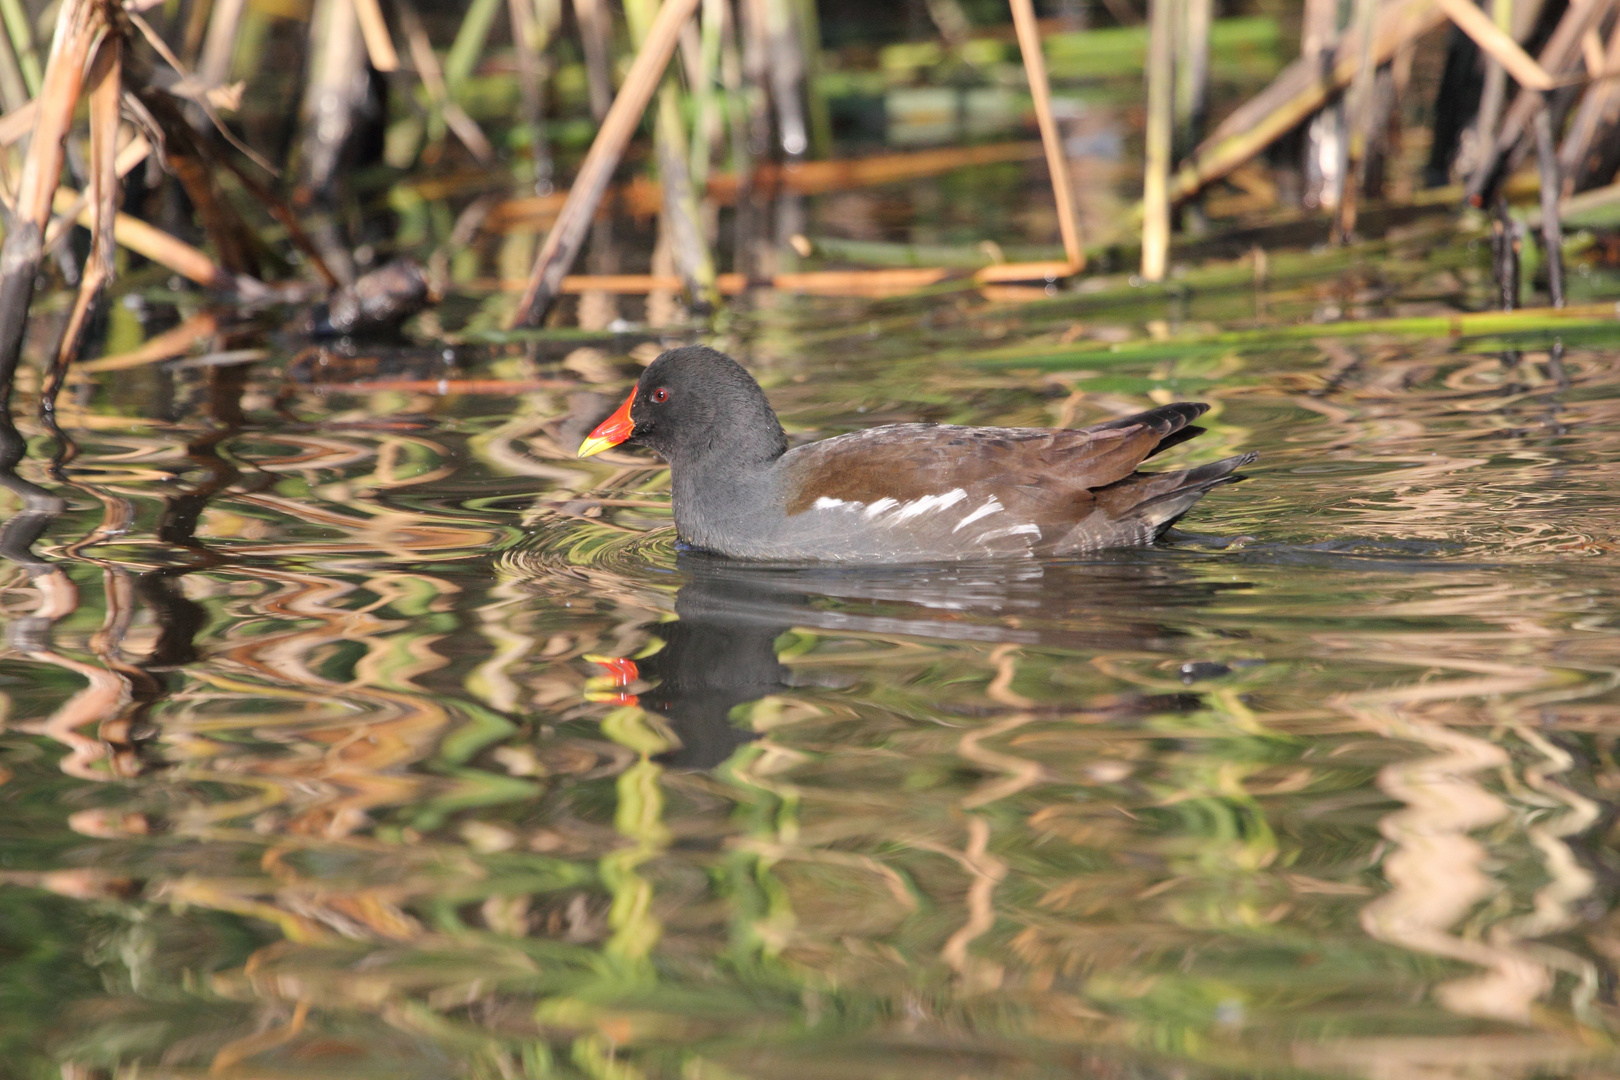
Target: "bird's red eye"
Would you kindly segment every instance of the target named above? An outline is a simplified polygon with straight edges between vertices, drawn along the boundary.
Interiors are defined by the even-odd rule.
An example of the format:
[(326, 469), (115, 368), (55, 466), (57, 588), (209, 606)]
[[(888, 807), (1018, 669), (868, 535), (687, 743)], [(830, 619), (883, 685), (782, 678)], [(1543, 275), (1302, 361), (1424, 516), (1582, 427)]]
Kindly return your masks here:
[(654, 403), (662, 404), (669, 399), (669, 391), (663, 387), (659, 387), (652, 392), (651, 399)]

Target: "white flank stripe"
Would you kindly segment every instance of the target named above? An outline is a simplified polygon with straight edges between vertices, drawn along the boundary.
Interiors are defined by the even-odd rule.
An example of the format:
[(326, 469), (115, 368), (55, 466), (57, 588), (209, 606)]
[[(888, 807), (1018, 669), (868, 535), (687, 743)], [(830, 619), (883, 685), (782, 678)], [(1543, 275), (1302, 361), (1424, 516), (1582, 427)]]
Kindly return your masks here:
[(983, 506), (965, 517), (954, 527), (953, 533), (960, 530), (967, 525), (988, 515), (1000, 512), (1005, 509), (995, 496), (991, 496)]
[(868, 505), (864, 512), (866, 517), (873, 518), (889, 510), (898, 504), (897, 500), (889, 497), (884, 497)]
[(814, 504), (814, 509), (823, 510), (846, 508), (857, 509), (865, 504), (826, 497), (819, 497)]
[(1032, 534), (1038, 538), (1042, 535), (1039, 526), (1031, 523), (984, 532), (977, 538), (977, 542), (984, 543), (997, 539), (1017, 535), (1025, 535)]
[(967, 498), (966, 490), (958, 488), (943, 494), (922, 497), (905, 503), (891, 521), (891, 524), (902, 522), (928, 512), (946, 509)]

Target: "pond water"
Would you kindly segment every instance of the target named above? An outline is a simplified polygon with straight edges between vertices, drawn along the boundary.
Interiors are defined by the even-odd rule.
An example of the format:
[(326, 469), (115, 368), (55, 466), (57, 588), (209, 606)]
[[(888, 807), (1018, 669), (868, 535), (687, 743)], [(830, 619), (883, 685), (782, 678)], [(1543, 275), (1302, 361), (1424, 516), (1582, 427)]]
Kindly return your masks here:
[[(0, 1003), (4, 1072), (21, 1077), (439, 1078), (1146, 1077), (1245, 1076), (1504, 1077), (1613, 1075), (1620, 863), (1613, 850), (1620, 723), (1620, 383), (1612, 328), (1494, 338), (1348, 335), (1309, 320), (1477, 304), (1483, 254), (1448, 236), (1420, 259), (1320, 257), (1327, 273), (1216, 292), (1074, 294), (1018, 305), (959, 288), (905, 300), (762, 299), (707, 337), (757, 371), (795, 440), (893, 420), (1081, 425), (1180, 398), (1211, 402), (1204, 435), (1166, 455), (1167, 465), (1258, 451), (1248, 482), (1213, 491), (1161, 545), (1074, 561), (866, 570), (747, 567), (675, 551), (663, 469), (635, 451), (579, 462), (571, 451), (659, 345), (647, 336), (554, 334), (463, 349), (456, 370), (311, 383), (282, 343), (255, 366), (150, 366), (106, 378), (63, 407), (77, 454), (53, 467), (54, 441), (34, 424), (22, 476), (67, 502), (60, 515), (11, 514), (0, 573)], [(1292, 329), (1240, 339), (1213, 333), (1214, 320)]]

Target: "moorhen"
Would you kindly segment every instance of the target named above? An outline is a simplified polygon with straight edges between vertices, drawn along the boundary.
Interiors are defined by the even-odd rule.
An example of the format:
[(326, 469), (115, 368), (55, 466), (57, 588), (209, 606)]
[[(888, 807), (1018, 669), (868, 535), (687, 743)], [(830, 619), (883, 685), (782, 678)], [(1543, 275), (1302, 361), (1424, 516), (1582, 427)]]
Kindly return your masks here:
[(1187, 426), (1209, 406), (1182, 402), (1080, 429), (995, 428), (915, 423), (887, 425), (790, 448), (783, 429), (759, 385), (737, 361), (705, 345), (665, 351), (646, 369), (622, 406), (590, 433), (578, 451), (583, 458), (628, 441), (648, 446), (669, 461), (676, 532), (686, 545), (735, 558), (882, 563), (1088, 553), (1102, 548), (1150, 543), (1212, 487), (1237, 479), (1236, 470), (1256, 458), (1251, 452), (1180, 472), (1138, 473), (1135, 467), (1158, 450), (1200, 432)]

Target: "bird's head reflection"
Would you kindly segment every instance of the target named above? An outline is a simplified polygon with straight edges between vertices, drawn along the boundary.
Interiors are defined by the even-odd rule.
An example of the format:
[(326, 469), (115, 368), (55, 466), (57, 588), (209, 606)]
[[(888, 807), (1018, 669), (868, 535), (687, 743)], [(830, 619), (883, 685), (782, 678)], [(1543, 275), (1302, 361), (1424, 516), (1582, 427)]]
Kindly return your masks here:
[(792, 626), (791, 606), (805, 597), (792, 598), (779, 612), (761, 607), (762, 590), (749, 576), (702, 572), (690, 576), (677, 593), (674, 620), (651, 626), (653, 641), (633, 658), (591, 657), (605, 669), (603, 677), (593, 681), (594, 700), (638, 705), (664, 717), (681, 744), (659, 759), (676, 767), (707, 769), (723, 762), (757, 733), (731, 719), (732, 709), (790, 686), (788, 669), (779, 662), (775, 641)]

